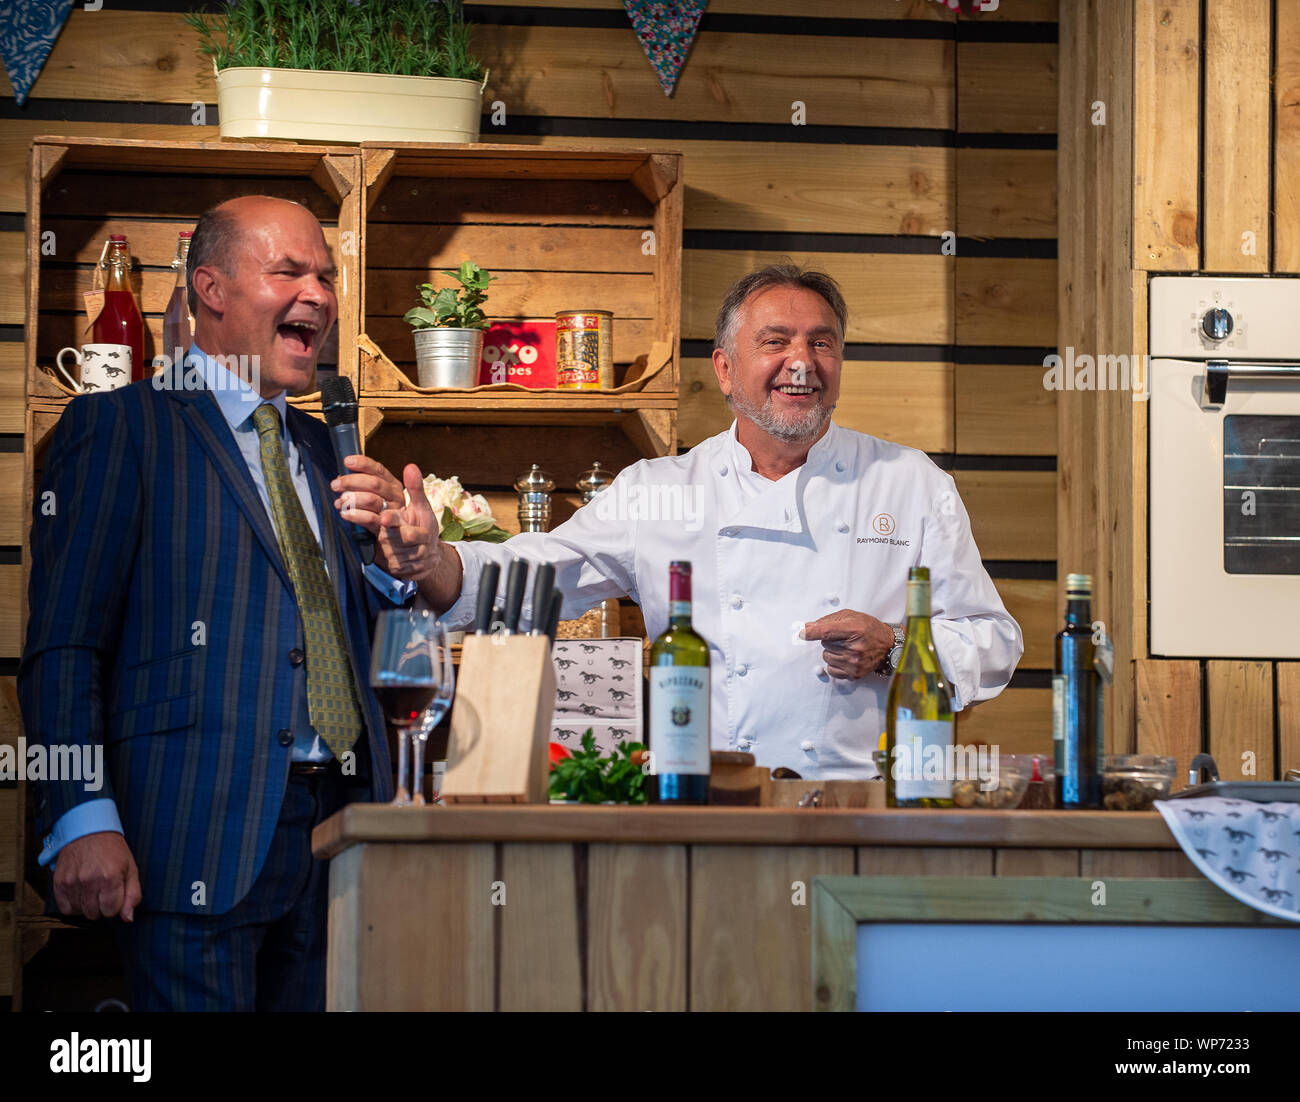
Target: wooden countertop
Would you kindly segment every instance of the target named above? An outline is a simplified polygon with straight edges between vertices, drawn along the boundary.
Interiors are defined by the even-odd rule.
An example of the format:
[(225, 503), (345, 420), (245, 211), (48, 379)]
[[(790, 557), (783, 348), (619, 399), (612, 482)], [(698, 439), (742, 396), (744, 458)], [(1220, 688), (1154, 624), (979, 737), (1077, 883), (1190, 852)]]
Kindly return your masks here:
[(313, 832), (313, 849), (317, 857), (331, 857), (357, 843), (448, 842), (581, 842), (675, 844), (972, 846), (1174, 849), (1178, 847), (1158, 812), (887, 810), (700, 807), (690, 808), (518, 805), (461, 805), (453, 807), (401, 807), (355, 802), (321, 824)]

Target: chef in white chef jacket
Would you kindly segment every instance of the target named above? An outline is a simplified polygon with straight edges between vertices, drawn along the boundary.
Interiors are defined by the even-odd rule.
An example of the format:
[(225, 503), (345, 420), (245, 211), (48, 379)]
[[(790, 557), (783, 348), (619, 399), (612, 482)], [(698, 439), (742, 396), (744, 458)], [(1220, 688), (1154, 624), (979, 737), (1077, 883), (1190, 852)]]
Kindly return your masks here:
[(413, 579), (451, 628), (472, 623), (483, 563), (521, 558), (554, 563), (565, 618), (575, 617), (607, 598), (628, 595), (640, 605), (651, 638), (667, 627), (669, 562), (681, 559), (692, 563), (693, 621), (711, 647), (711, 725), (713, 749), (749, 751), (764, 767), (788, 766), (807, 778), (860, 779), (876, 775), (871, 756), (886, 725), (886, 696), (904, 620), (908, 567), (923, 565), (931, 570), (933, 639), (958, 709), (994, 697), (1006, 686), (1023, 651), (1022, 634), (985, 571), (954, 481), (922, 452), (838, 426), (830, 418), (839, 390), (846, 309), (831, 277), (782, 264), (753, 272), (731, 288), (718, 315), (714, 369), (737, 419), (730, 428), (680, 456), (643, 460), (623, 470), (609, 487), (552, 532), (520, 534), (504, 544), (440, 543), (414, 464), (403, 473), (412, 504), (378, 514), (358, 492), (342, 515), (376, 531), (389, 573)]

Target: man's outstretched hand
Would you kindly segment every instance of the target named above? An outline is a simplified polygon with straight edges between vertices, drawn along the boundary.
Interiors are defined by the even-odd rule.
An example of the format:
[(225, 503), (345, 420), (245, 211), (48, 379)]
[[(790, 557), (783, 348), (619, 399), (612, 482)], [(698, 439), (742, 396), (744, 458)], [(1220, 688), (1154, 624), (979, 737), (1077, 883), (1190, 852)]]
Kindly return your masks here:
[(122, 834), (114, 830), (85, 835), (66, 844), (58, 851), (55, 862), (54, 889), (56, 903), (61, 913), (95, 919), (120, 915), (125, 922), (133, 921), (135, 907), (140, 903), (142, 896), (136, 864)]
[(437, 520), (424, 492), (422, 472), (416, 464), (406, 464), (401, 484), (383, 465), (364, 455), (347, 456), (345, 463), (351, 473), (336, 478), (330, 485), (340, 495), (334, 503), (344, 520), (360, 525), (376, 536), (376, 564), (395, 578), (413, 581), (438, 612), (445, 611), (459, 596), (463, 568), (457, 552), (440, 540)]

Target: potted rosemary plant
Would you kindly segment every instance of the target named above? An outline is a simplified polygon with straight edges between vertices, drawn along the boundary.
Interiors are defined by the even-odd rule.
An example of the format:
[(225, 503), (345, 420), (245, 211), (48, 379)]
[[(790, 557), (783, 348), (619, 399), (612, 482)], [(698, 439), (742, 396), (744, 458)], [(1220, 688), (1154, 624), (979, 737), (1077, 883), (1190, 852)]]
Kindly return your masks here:
[(486, 302), (488, 285), (495, 277), (471, 261), (464, 261), (458, 270), (443, 271), (461, 286), (435, 289), (432, 283), (424, 283), (418, 288), (423, 303), (404, 314), (404, 320), (413, 326), (419, 385), (425, 387), (472, 388), (478, 380), (484, 332), (489, 323), (481, 306)]
[(228, 0), (215, 11), (193, 11), (185, 19), (199, 33), (199, 54), (211, 59), (217, 75), (220, 133), (223, 138), (284, 138), (336, 142), (384, 141), (477, 142), (486, 69), (470, 52), (470, 28), (464, 21), (462, 0)]

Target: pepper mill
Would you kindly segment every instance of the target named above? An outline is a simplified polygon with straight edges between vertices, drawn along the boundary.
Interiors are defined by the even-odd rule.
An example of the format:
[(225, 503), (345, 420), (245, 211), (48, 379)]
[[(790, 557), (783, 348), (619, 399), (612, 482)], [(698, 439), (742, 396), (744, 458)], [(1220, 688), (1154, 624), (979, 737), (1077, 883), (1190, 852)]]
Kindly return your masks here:
[(556, 489), (556, 482), (537, 464), (533, 464), (530, 470), (519, 477), (513, 485), (519, 496), (518, 511), (521, 532), (544, 532), (548, 530), (551, 514), (551, 493)]
[(587, 504), (595, 497), (597, 493), (609, 486), (614, 478), (602, 467), (599, 461), (595, 461), (590, 469), (584, 472), (577, 482), (577, 488), (581, 496), (582, 504)]
[[(600, 465), (599, 461), (595, 461), (590, 469), (584, 472), (577, 482), (577, 488), (580, 493), (583, 506), (590, 503), (598, 493), (610, 485), (614, 477)], [(617, 606), (616, 599), (608, 599), (601, 603), (601, 623), (600, 628), (601, 638), (611, 638), (610, 622), (611, 606)]]

